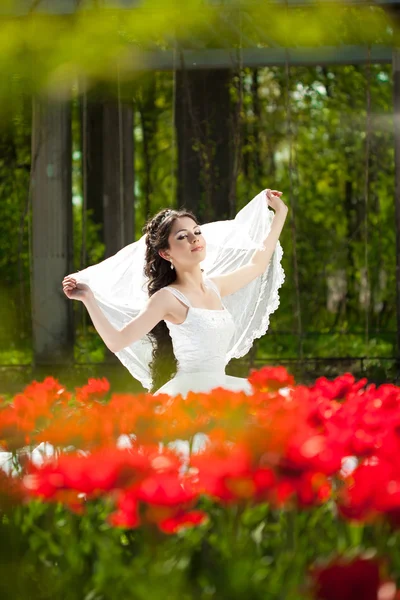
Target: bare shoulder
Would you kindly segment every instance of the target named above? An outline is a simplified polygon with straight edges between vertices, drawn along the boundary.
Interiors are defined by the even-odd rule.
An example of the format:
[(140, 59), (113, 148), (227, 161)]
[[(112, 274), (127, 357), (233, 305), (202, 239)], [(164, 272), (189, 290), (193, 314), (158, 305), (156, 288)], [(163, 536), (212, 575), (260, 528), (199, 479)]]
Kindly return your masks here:
[(173, 294), (166, 289), (167, 285), (166, 287), (162, 288), (153, 294), (149, 299), (149, 303), (166, 306), (174, 306), (175, 296), (174, 298)]
[(173, 293), (167, 289), (170, 286), (167, 286), (157, 291), (150, 300), (155, 299), (152, 301), (157, 303), (157, 309), (155, 310), (162, 311), (164, 320), (166, 319), (174, 323), (180, 323), (184, 317), (182, 314), (183, 309), (182, 304)]

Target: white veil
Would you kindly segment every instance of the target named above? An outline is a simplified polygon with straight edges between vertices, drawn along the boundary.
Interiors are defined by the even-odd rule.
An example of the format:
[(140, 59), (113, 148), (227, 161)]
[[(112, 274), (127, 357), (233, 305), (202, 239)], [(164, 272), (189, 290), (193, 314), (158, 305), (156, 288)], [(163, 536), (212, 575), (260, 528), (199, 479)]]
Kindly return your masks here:
[[(121, 329), (141, 311), (148, 300), (147, 287), (147, 279), (143, 274), (145, 255), (145, 235), (138, 240), (127, 246), (113, 256), (96, 265), (87, 268), (75, 274), (77, 281), (87, 283), (93, 291), (96, 301), (108, 319), (117, 329)], [(202, 231), (207, 243), (207, 255), (202, 264), (204, 275), (210, 277), (230, 272), (249, 262), (255, 249), (260, 248), (269, 232), (274, 213), (268, 206), (264, 190), (240, 210), (234, 219), (202, 224)], [(244, 356), (249, 350), (255, 338), (259, 338), (267, 331), (271, 315), (279, 305), (279, 289), (284, 282), (285, 276), (281, 263), (283, 252), (280, 242), (278, 242), (271, 260), (265, 272), (243, 288), (231, 295), (223, 298), (223, 303), (232, 315), (236, 326), (235, 333), (231, 341), (226, 361)], [(121, 362), (145, 388), (150, 389), (152, 384), (149, 366), (152, 355), (152, 346), (150, 338), (146, 336), (130, 346), (116, 353)]]

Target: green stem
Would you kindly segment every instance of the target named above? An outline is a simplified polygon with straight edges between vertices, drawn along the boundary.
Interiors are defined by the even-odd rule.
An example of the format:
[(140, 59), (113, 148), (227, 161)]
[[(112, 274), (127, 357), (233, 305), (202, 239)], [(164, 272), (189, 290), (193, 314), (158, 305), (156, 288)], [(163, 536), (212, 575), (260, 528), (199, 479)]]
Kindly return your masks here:
[(295, 509), (289, 509), (287, 513), (287, 532), (288, 550), (294, 553), (296, 552), (297, 542), (297, 524), (296, 520), (297, 516)]

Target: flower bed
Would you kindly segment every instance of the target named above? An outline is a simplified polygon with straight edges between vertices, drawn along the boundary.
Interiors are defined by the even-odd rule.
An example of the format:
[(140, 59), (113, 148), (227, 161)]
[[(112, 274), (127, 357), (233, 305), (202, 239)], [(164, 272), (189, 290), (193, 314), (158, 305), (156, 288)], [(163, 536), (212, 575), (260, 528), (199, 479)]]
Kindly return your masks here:
[(159, 598), (249, 598), (393, 600), (400, 597), (395, 587), (400, 575), (399, 527), (400, 517), (400, 389), (392, 385), (374, 386), (347, 373), (331, 382), (322, 377), (309, 387), (297, 385), (283, 367), (266, 367), (249, 375), (255, 392), (250, 396), (218, 389), (206, 394), (190, 394), (186, 399), (142, 394), (136, 396), (111, 394), (107, 380), (89, 380), (88, 385), (71, 393), (53, 378), (31, 384), (0, 410), (0, 441), (3, 465), (0, 480), (0, 507), (3, 514), (0, 548), (8, 575), (0, 586), (0, 597), (18, 598), (14, 585), (20, 588), (21, 597), (78, 599)]

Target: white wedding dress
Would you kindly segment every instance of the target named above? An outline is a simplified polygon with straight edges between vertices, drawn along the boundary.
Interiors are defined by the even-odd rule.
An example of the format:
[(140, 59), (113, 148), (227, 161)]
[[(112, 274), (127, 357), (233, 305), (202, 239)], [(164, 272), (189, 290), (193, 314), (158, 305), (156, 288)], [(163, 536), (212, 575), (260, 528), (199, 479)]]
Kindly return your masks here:
[(171, 396), (181, 395), (185, 397), (189, 391), (198, 392), (207, 392), (215, 388), (220, 387), (231, 390), (251, 393), (252, 389), (247, 379), (230, 376), (225, 373), (225, 367), (228, 360), (228, 352), (229, 344), (235, 332), (235, 324), (232, 316), (224, 306), (218, 288), (210, 278), (204, 278), (205, 285), (213, 290), (221, 300), (223, 308), (214, 310), (205, 308), (193, 307), (184, 294), (172, 286), (165, 288), (180, 300), (188, 309), (186, 318), (182, 324), (176, 324), (166, 321), (172, 340), (174, 354), (178, 363), (176, 375), (169, 381), (155, 392), (155, 394), (165, 393)]
[[(180, 326), (166, 321), (172, 340), (174, 352), (178, 362), (178, 370), (174, 378), (155, 392), (186, 395), (190, 391), (206, 391), (221, 386), (234, 390), (251, 391), (249, 382), (245, 379), (226, 375), (225, 367), (232, 358), (240, 358), (247, 354), (256, 338), (263, 336), (268, 329), (271, 315), (279, 306), (279, 290), (286, 278), (281, 263), (283, 251), (279, 240), (272, 257), (265, 271), (248, 284), (222, 300), (223, 309), (211, 310), (191, 306), (189, 301), (172, 285), (167, 287), (188, 309), (186, 320)], [(118, 253), (96, 265), (91, 266), (75, 274), (76, 280), (89, 285), (99, 306), (114, 328), (121, 329), (140, 313), (148, 302), (148, 281), (144, 273), (147, 236), (143, 235), (140, 239), (122, 249)], [(232, 272), (250, 262), (255, 250), (262, 249), (275, 213), (268, 207), (264, 189), (238, 212), (234, 219), (201, 224), (202, 233), (206, 241), (206, 256), (202, 264), (204, 283), (218, 292), (212, 277)], [(152, 389), (151, 366), (153, 347), (151, 338), (147, 335), (115, 354), (122, 363), (145, 388)]]

